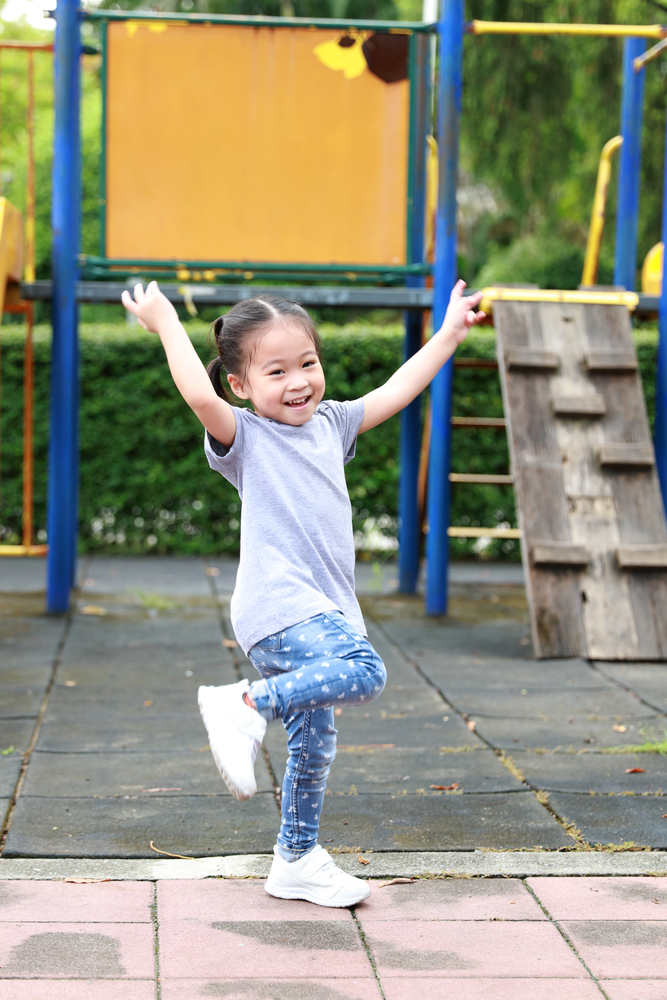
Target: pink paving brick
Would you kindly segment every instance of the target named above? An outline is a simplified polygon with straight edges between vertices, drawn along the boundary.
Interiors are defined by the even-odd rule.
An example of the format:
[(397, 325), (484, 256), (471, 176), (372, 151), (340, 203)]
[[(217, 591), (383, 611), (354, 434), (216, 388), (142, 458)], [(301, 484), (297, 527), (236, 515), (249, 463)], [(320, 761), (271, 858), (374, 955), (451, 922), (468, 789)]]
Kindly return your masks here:
[(0, 1000), (155, 1000), (155, 982), (146, 980), (99, 981), (87, 980), (41, 980), (0, 981)]
[[(466, 978), (464, 989), (453, 985), (451, 979), (428, 979), (428, 1000), (602, 1000), (600, 992), (592, 981), (577, 979), (495, 979), (491, 978), (477, 979)], [(383, 984), (386, 1000), (425, 1000), (425, 983), (423, 978), (405, 979), (385, 979)]]
[(565, 877), (549, 878), (528, 878), (529, 885), (555, 920), (667, 920), (667, 879), (654, 877)]
[(0, 921), (81, 922), (151, 922), (150, 906), (152, 902), (153, 886), (151, 882), (105, 882), (85, 884), (68, 883), (60, 881), (0, 881)]
[(601, 985), (611, 1000), (667, 1000), (667, 979), (657, 980), (624, 979), (620, 980), (602, 980)]
[(115, 979), (122, 978), (151, 979), (154, 975), (154, 935), (152, 926), (147, 924), (71, 923), (8, 923), (0, 926), (0, 979)]
[(265, 880), (227, 879), (209, 880), (166, 880), (158, 883), (158, 913), (160, 921), (172, 919), (197, 919), (213, 921), (222, 919), (255, 920), (329, 920), (350, 921), (350, 913), (345, 909), (323, 908), (305, 901), (277, 899), (268, 895), (264, 888)]
[(167, 979), (213, 978), (220, 979), (244, 979), (259, 973), (278, 979), (303, 979), (336, 977), (349, 978), (367, 978), (370, 966), (352, 918), (346, 910), (347, 920), (329, 919), (329, 909), (319, 908), (320, 920), (233, 920), (234, 914), (228, 910), (223, 920), (160, 920), (159, 940), (161, 976)]
[(397, 921), (376, 921), (362, 920), (362, 925), (370, 944), (382, 981), (396, 977), (428, 977), (443, 979), (451, 977), (537, 978), (588, 978), (584, 968), (552, 924), (544, 922), (467, 921), (459, 922), (410, 921), (403, 924)]
[(373, 883), (373, 890), (370, 898), (359, 907), (358, 913), (363, 919), (382, 920), (473, 920), (488, 919), (523, 920), (547, 920), (539, 906), (525, 888), (522, 880), (483, 880), (475, 881), (463, 879), (438, 880), (420, 880), (410, 884), (386, 885), (380, 888), (377, 882)]
[(566, 921), (561, 925), (594, 975), (600, 978), (659, 978), (667, 976), (667, 923), (663, 921), (588, 920), (584, 921)]
[[(220, 997), (226, 1000), (381, 1000), (381, 995), (373, 975), (366, 979), (310, 979), (306, 980), (272, 979), (221, 980), (217, 979), (191, 980), (161, 980), (161, 1000), (200, 1000), (204, 997)], [(573, 1000), (589, 1000), (582, 995)]]

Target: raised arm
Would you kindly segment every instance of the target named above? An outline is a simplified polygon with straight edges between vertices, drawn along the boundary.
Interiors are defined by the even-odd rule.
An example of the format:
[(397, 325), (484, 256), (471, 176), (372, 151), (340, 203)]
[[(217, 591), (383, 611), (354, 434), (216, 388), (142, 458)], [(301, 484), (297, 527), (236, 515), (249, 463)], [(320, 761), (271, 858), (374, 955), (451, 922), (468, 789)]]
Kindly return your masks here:
[(156, 281), (150, 283), (145, 291), (140, 283), (134, 288), (134, 300), (128, 291), (122, 292), (122, 303), (127, 310), (133, 313), (144, 328), (159, 335), (166, 354), (172, 377), (181, 395), (213, 437), (226, 447), (231, 447), (235, 437), (236, 423), (232, 406), (216, 394), (205, 368), (198, 356), (173, 306), (160, 290)]
[(482, 292), (463, 299), (464, 281), (459, 281), (454, 288), (442, 327), (425, 345), (393, 374), (386, 383), (363, 397), (365, 411), (359, 434), (378, 425), (404, 408), (429, 384), (437, 373), (449, 359), (466, 336), (469, 329), (484, 320), (484, 313), (475, 313), (473, 308), (481, 302)]

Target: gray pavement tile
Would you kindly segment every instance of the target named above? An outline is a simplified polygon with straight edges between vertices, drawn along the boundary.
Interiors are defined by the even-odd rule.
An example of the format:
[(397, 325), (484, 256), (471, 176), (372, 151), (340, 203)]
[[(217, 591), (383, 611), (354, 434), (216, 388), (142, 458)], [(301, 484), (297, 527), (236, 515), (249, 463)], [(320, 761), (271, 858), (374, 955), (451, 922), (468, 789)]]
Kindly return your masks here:
[(35, 724), (35, 719), (22, 719), (0, 720), (0, 753), (14, 747), (16, 752), (23, 754), (28, 746), (32, 735)]
[[(208, 749), (198, 751), (75, 753), (53, 753), (34, 751), (26, 775), (23, 791), (28, 796), (74, 797), (117, 796), (142, 794), (193, 795), (214, 795), (227, 794), (227, 790)], [(273, 788), (262, 754), (259, 754), (255, 766), (258, 789), (270, 792)], [(147, 789), (161, 790), (148, 794)]]
[(12, 755), (5, 757), (0, 757), (0, 797), (12, 797), (20, 773), (22, 762), (22, 757), (18, 755)]
[(202, 649), (188, 650), (184, 656), (163, 646), (160, 650), (153, 650), (144, 660), (143, 651), (119, 650), (106, 654), (102, 648), (93, 658), (79, 652), (69, 653), (59, 670), (58, 679), (60, 683), (79, 687), (104, 685), (107, 690), (117, 689), (122, 690), (151, 687), (157, 690), (180, 690), (186, 698), (196, 697), (198, 685), (215, 685), (235, 683), (238, 679), (230, 659), (218, 644), (214, 646), (209, 644)]
[(124, 799), (111, 798), (94, 800), (21, 796), (10, 829), (3, 857), (66, 857), (159, 858), (148, 846), (152, 839), (156, 847), (175, 854), (210, 856), (225, 854), (265, 853), (272, 851), (279, 825), (279, 813), (272, 793), (258, 793), (251, 801), (239, 804), (230, 794), (213, 797), (195, 796)]
[(664, 817), (667, 812), (667, 797), (661, 796), (627, 795), (598, 795), (551, 793), (549, 803), (559, 816), (575, 824), (590, 844), (618, 844), (629, 842), (639, 845), (647, 845), (660, 850), (667, 850), (667, 821)]
[[(667, 757), (656, 754), (610, 754), (582, 753), (534, 754), (527, 752), (514, 752), (513, 761), (533, 786), (548, 791), (614, 793), (667, 791)], [(626, 773), (627, 769), (642, 768), (644, 773)]]
[(540, 720), (546, 723), (553, 720), (562, 720), (568, 723), (572, 718), (576, 725), (581, 718), (591, 723), (610, 719), (619, 726), (624, 723), (653, 716), (653, 712), (629, 693), (613, 687), (579, 690), (546, 690), (538, 691), (514, 687), (506, 690), (498, 688), (484, 691), (458, 690), (449, 694), (458, 709), (471, 715), (493, 718)]
[(21, 686), (45, 686), (49, 678), (53, 662), (56, 657), (65, 626), (64, 620), (40, 618), (16, 618), (0, 620), (0, 685)]
[(33, 592), (44, 591), (46, 586), (46, 557), (13, 557), (0, 559), (0, 593)]
[(393, 618), (382, 616), (381, 625), (402, 648), (412, 656), (412, 650), (429, 650), (441, 657), (463, 656), (477, 658), (483, 661), (503, 662), (501, 661), (532, 659), (532, 647), (521, 640), (526, 638), (526, 629), (522, 624), (511, 622), (500, 622), (478, 625), (449, 624), (444, 620)]
[(84, 597), (100, 593), (106, 594), (142, 591), (165, 595), (210, 597), (210, 588), (201, 557), (186, 557), (164, 556), (159, 557), (105, 556), (94, 556), (88, 566), (86, 574), (80, 581)]
[(6, 686), (0, 686), (0, 727), (6, 719), (16, 719), (24, 717), (36, 717), (43, 695), (43, 688), (14, 688)]
[(636, 664), (596, 663), (597, 668), (608, 677), (633, 691), (641, 698), (659, 710), (667, 713), (667, 664), (663, 663), (647, 664)]
[(390, 794), (413, 793), (420, 789), (430, 793), (432, 784), (449, 787), (456, 784), (463, 793), (496, 792), (512, 792), (524, 786), (503, 766), (492, 751), (482, 750), (475, 752), (442, 753), (436, 750), (420, 749), (416, 750), (396, 749), (339, 752), (332, 766), (327, 788), (333, 792), (382, 792)]
[(330, 843), (335, 847), (340, 845), (378, 851), (403, 850), (407, 851), (488, 848), (511, 848), (541, 846), (547, 848), (574, 845), (561, 827), (537, 801), (533, 793), (527, 791), (496, 795), (492, 794), (469, 795), (453, 794), (407, 795), (332, 794), (326, 796), (322, 814), (320, 841), (326, 847)]
[(591, 722), (586, 716), (572, 716), (572, 724), (567, 718), (541, 720), (485, 717), (475, 714), (476, 731), (493, 746), (505, 750), (529, 749), (570, 750), (599, 749), (640, 743), (651, 734), (661, 733), (665, 721), (663, 716), (648, 716), (624, 722), (626, 732), (614, 731), (612, 727), (618, 724), (615, 717), (597, 717)]
[(4, 826), (7, 818), (7, 814), (12, 800), (8, 797), (6, 798), (0, 798), (0, 829), (4, 829)]

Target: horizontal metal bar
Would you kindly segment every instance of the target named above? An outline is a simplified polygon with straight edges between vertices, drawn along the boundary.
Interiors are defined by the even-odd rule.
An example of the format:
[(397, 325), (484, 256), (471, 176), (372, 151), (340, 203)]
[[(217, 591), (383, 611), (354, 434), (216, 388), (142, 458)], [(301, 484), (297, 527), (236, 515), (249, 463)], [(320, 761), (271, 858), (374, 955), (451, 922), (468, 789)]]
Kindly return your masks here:
[(481, 484), (496, 485), (513, 485), (513, 475), (507, 475), (450, 473), (449, 478), (450, 482), (457, 483)]
[[(184, 304), (186, 297), (196, 305), (228, 305), (264, 294), (271, 294), (298, 301), (306, 306), (347, 308), (354, 307), (405, 309), (431, 309), (433, 289), (396, 287), (302, 286), (216, 285), (187, 285), (165, 284), (160, 286), (167, 298), (175, 304)], [(120, 303), (121, 294), (124, 289), (133, 287), (135, 281), (113, 282), (81, 281), (77, 285), (77, 301), (92, 303)], [(52, 295), (52, 281), (37, 281), (20, 286), (22, 297), (31, 300), (49, 301)]]
[(462, 527), (456, 526), (447, 528), (447, 533), (449, 537), (492, 538), (522, 539), (522, 529), (483, 528), (473, 527)]
[(35, 556), (42, 556), (48, 554), (48, 545), (33, 545), (29, 546), (19, 545), (0, 545), (0, 557)]
[(0, 49), (11, 49), (29, 51), (27, 50), (48, 51), (53, 51), (54, 48), (53, 43), (45, 43), (9, 40), (7, 41), (0, 41)]
[(659, 42), (644, 53), (633, 60), (633, 69), (635, 73), (640, 72), (644, 67), (648, 63), (658, 56), (667, 46), (667, 38), (665, 38)]
[(251, 280), (259, 273), (268, 274), (285, 272), (297, 274), (310, 273), (324, 276), (336, 274), (354, 281), (360, 276), (383, 276), (424, 275), (432, 273), (432, 266), (427, 263), (418, 263), (399, 265), (380, 264), (376, 265), (347, 263), (269, 262), (265, 261), (241, 262), (237, 261), (183, 260), (128, 258), (107, 258), (90, 255), (79, 255), (79, 263), (84, 270), (106, 277), (116, 274), (120, 277), (130, 272), (139, 274), (146, 270), (157, 273), (162, 272), (166, 275), (174, 274), (178, 281), (214, 282), (218, 279), (236, 277)]
[(415, 32), (436, 33), (437, 23), (406, 21), (381, 21), (350, 19), (304, 18), (293, 17), (289, 18), (262, 15), (198, 14), (167, 13), (141, 10), (115, 11), (107, 9), (90, 9), (83, 12), (84, 18), (91, 20), (128, 21), (141, 20), (163, 22), (172, 21), (178, 24), (201, 24), (285, 28), (315, 28), (335, 30), (350, 28), (401, 33)]
[[(273, 294), (296, 300), (309, 306), (359, 307), (409, 309), (432, 309), (433, 290), (428, 288), (329, 286), (264, 286), (244, 284), (198, 284), (161, 284), (161, 289), (170, 300), (176, 303), (184, 302), (183, 288), (187, 287), (195, 303), (215, 305), (232, 304), (260, 294)], [(131, 288), (140, 275), (124, 282), (84, 281), (77, 284), (77, 296), (79, 302), (118, 303), (123, 289)], [(21, 285), (21, 297), (26, 300), (50, 301), (52, 294), (52, 281), (40, 280), (33, 283)], [(455, 367), (478, 368), (497, 368), (497, 360), (481, 358), (455, 358)], [(637, 312), (653, 312), (659, 309), (659, 297), (639, 294)]]
[(566, 23), (493, 22), (489, 21), (473, 20), (466, 25), (467, 32), (474, 35), (491, 34), (517, 34), (546, 35), (553, 34), (606, 37), (627, 37), (662, 38), (667, 35), (667, 26), (658, 24), (647, 25), (588, 24)]
[(506, 428), (506, 418), (472, 417), (464, 417), (452, 416), (451, 421), (452, 427), (461, 428)]
[(480, 307), (487, 314), (492, 312), (494, 302), (503, 301), (538, 303), (580, 304), (587, 305), (622, 305), (632, 312), (639, 306), (639, 297), (635, 292), (621, 291), (569, 290), (538, 289), (524, 288), (510, 288), (502, 287), (488, 287), (483, 289), (483, 297)]

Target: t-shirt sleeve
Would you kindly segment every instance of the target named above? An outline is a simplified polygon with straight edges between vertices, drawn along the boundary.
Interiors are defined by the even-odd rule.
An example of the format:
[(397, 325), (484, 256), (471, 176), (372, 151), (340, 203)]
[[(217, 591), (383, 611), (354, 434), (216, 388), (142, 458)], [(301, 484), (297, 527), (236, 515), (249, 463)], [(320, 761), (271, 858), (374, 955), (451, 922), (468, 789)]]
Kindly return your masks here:
[(211, 468), (221, 474), (238, 489), (240, 485), (240, 473), (244, 455), (247, 451), (250, 432), (248, 424), (250, 415), (248, 410), (234, 406), (233, 410), (236, 423), (236, 429), (234, 441), (229, 449), (223, 445), (206, 430), (204, 446), (207, 459)]
[(341, 438), (344, 464), (346, 464), (354, 458), (356, 450), (356, 441), (364, 416), (364, 407), (363, 399), (344, 402), (332, 401), (326, 401)]

